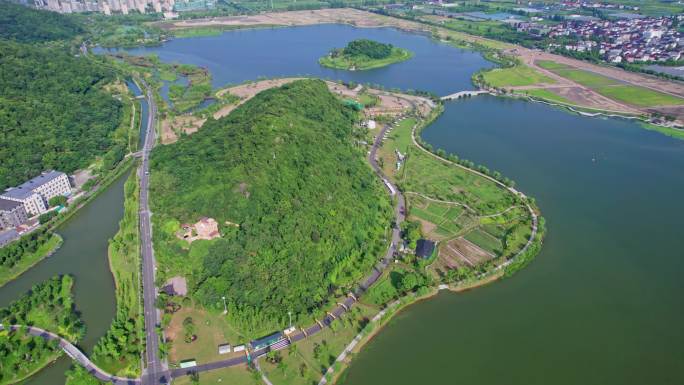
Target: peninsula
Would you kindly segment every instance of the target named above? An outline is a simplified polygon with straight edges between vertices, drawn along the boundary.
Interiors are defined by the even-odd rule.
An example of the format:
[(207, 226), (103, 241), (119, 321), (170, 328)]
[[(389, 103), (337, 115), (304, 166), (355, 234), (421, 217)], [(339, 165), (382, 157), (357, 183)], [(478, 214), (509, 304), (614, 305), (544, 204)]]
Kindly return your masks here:
[(365, 39), (357, 39), (348, 43), (346, 47), (333, 49), (325, 56), (319, 59), (319, 62), (322, 66), (336, 69), (351, 70), (366, 70), (383, 67), (410, 59), (414, 54), (406, 49), (395, 47), (391, 44), (387, 44)]

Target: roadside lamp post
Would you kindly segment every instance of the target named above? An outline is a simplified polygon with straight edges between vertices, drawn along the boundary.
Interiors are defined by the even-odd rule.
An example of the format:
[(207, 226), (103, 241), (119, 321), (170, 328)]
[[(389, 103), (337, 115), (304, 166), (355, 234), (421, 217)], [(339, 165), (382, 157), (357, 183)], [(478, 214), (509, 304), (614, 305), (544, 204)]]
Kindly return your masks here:
[(289, 322), (291, 328), (292, 327), (291, 312), (292, 311), (288, 311), (289, 318)]
[(227, 314), (226, 297), (224, 296), (222, 296), (222, 298), (224, 306), (224, 311), (223, 313), (224, 315)]

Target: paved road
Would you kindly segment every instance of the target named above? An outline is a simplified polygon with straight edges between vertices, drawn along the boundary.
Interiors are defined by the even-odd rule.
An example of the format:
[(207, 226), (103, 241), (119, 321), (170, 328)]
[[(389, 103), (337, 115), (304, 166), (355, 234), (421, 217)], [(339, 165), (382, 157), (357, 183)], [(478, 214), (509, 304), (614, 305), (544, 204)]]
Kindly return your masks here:
[[(60, 348), (68, 355), (84, 367), (90, 373), (100, 380), (110, 382), (119, 385), (140, 385), (140, 379), (131, 379), (109, 375), (94, 364), (75, 346), (67, 340), (53, 333), (36, 327), (17, 325), (10, 325), (6, 328), (12, 331), (24, 328), (27, 330), (30, 335), (42, 338), (49, 341), (58, 341)], [(3, 330), (3, 326), (0, 324), (0, 330)]]
[(142, 151), (142, 161), (138, 171), (140, 179), (140, 196), (139, 205), (141, 250), (142, 256), (142, 271), (144, 312), (146, 337), (145, 362), (145, 368), (142, 378), (143, 385), (164, 384), (170, 381), (169, 374), (159, 356), (159, 337), (157, 330), (159, 316), (155, 304), (157, 293), (155, 282), (155, 263), (152, 243), (151, 214), (149, 208), (149, 156), (155, 142), (155, 130), (156, 108), (151, 90), (147, 84), (143, 83), (149, 108), (145, 142)]

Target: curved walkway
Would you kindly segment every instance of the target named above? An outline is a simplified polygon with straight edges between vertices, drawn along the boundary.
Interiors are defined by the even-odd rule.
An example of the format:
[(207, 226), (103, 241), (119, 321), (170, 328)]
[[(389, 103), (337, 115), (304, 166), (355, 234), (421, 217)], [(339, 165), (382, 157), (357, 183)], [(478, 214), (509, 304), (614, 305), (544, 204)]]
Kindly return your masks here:
[(87, 371), (100, 380), (110, 382), (119, 385), (137, 385), (141, 383), (140, 379), (132, 379), (114, 376), (107, 373), (102, 370), (89, 360), (85, 354), (80, 351), (77, 347), (67, 340), (55, 334), (40, 328), (30, 326), (14, 325), (10, 325), (6, 328), (11, 331), (26, 329), (30, 335), (43, 338), (48, 341), (57, 341), (61, 349), (74, 360), (84, 367)]

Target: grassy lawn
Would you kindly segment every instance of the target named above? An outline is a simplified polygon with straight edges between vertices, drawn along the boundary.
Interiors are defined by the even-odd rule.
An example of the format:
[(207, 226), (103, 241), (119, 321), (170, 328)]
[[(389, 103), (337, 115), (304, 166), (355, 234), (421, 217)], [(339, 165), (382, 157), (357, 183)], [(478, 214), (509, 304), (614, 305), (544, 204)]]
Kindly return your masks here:
[(348, 70), (352, 69), (357, 70), (366, 70), (383, 67), (392, 64), (408, 60), (413, 56), (413, 53), (402, 48), (394, 47), (390, 56), (382, 59), (374, 59), (364, 56), (351, 57), (347, 56), (342, 56), (334, 58), (329, 56), (325, 56), (319, 59), (319, 64), (325, 67), (336, 69)]
[(24, 255), (12, 268), (0, 267), (0, 287), (1, 287), (16, 278), (46, 257), (60, 246), (63, 240), (59, 235), (53, 233), (50, 239), (42, 245), (33, 253)]
[(524, 86), (542, 83), (551, 84), (556, 82), (552, 79), (539, 73), (533, 69), (521, 64), (508, 68), (499, 68), (484, 72), (483, 75), (486, 82), (494, 87), (517, 86)]
[(420, 192), (435, 199), (463, 203), (476, 210), (482, 215), (501, 211), (515, 204), (517, 199), (510, 192), (491, 181), (457, 166), (441, 161), (419, 149), (412, 146), (406, 163), (401, 183), (406, 191)]
[(199, 382), (194, 384), (189, 376), (184, 376), (173, 380), (172, 385), (193, 385), (197, 384), (202, 385), (258, 385), (263, 384), (260, 377), (255, 377), (252, 371), (248, 370), (247, 365), (243, 365), (235, 367), (225, 368), (199, 373)]
[(331, 328), (326, 328), (321, 332), (306, 339), (287, 349), (276, 353), (278, 362), (267, 359), (261, 359), (260, 364), (267, 377), (273, 384), (282, 385), (304, 385), (317, 384), (325, 370), (334, 363), (336, 358), (359, 332), (368, 321), (378, 310), (374, 307), (357, 303), (351, 311), (334, 322)]
[(530, 90), (523, 91), (527, 94), (535, 98), (544, 99), (552, 102), (556, 102), (566, 104), (573, 104), (571, 101), (546, 89), (534, 89)]
[[(218, 345), (228, 343), (232, 346), (240, 345), (247, 342), (247, 338), (241, 336), (227, 321), (226, 317), (219, 313), (214, 313), (192, 306), (185, 306), (173, 314), (169, 326), (166, 330), (166, 334), (172, 341), (169, 359), (172, 364), (188, 359), (195, 359), (199, 364), (206, 363), (228, 358), (234, 353), (218, 355)], [(197, 339), (189, 343), (185, 341), (185, 335), (183, 323), (187, 318), (191, 318), (194, 330), (192, 334), (196, 335)]]
[(599, 93), (612, 99), (635, 105), (642, 107), (650, 107), (662, 105), (679, 105), (684, 104), (684, 99), (645, 88), (628, 85), (617, 85), (619, 86), (603, 87), (596, 90)]
[(389, 133), (378, 153), (383, 172), (391, 178), (394, 178), (397, 171), (397, 156), (395, 151), (397, 150), (403, 154), (407, 154), (409, 147), (412, 146), (411, 133), (413, 127), (417, 122), (415, 118), (407, 118), (398, 123)]
[(557, 74), (589, 88), (602, 95), (614, 100), (630, 104), (641, 107), (650, 107), (662, 105), (679, 105), (684, 104), (684, 99), (667, 94), (645, 88), (621, 83), (608, 77), (582, 70), (572, 68), (565, 65), (549, 61), (539, 61), (537, 64), (544, 68), (548, 69)]

